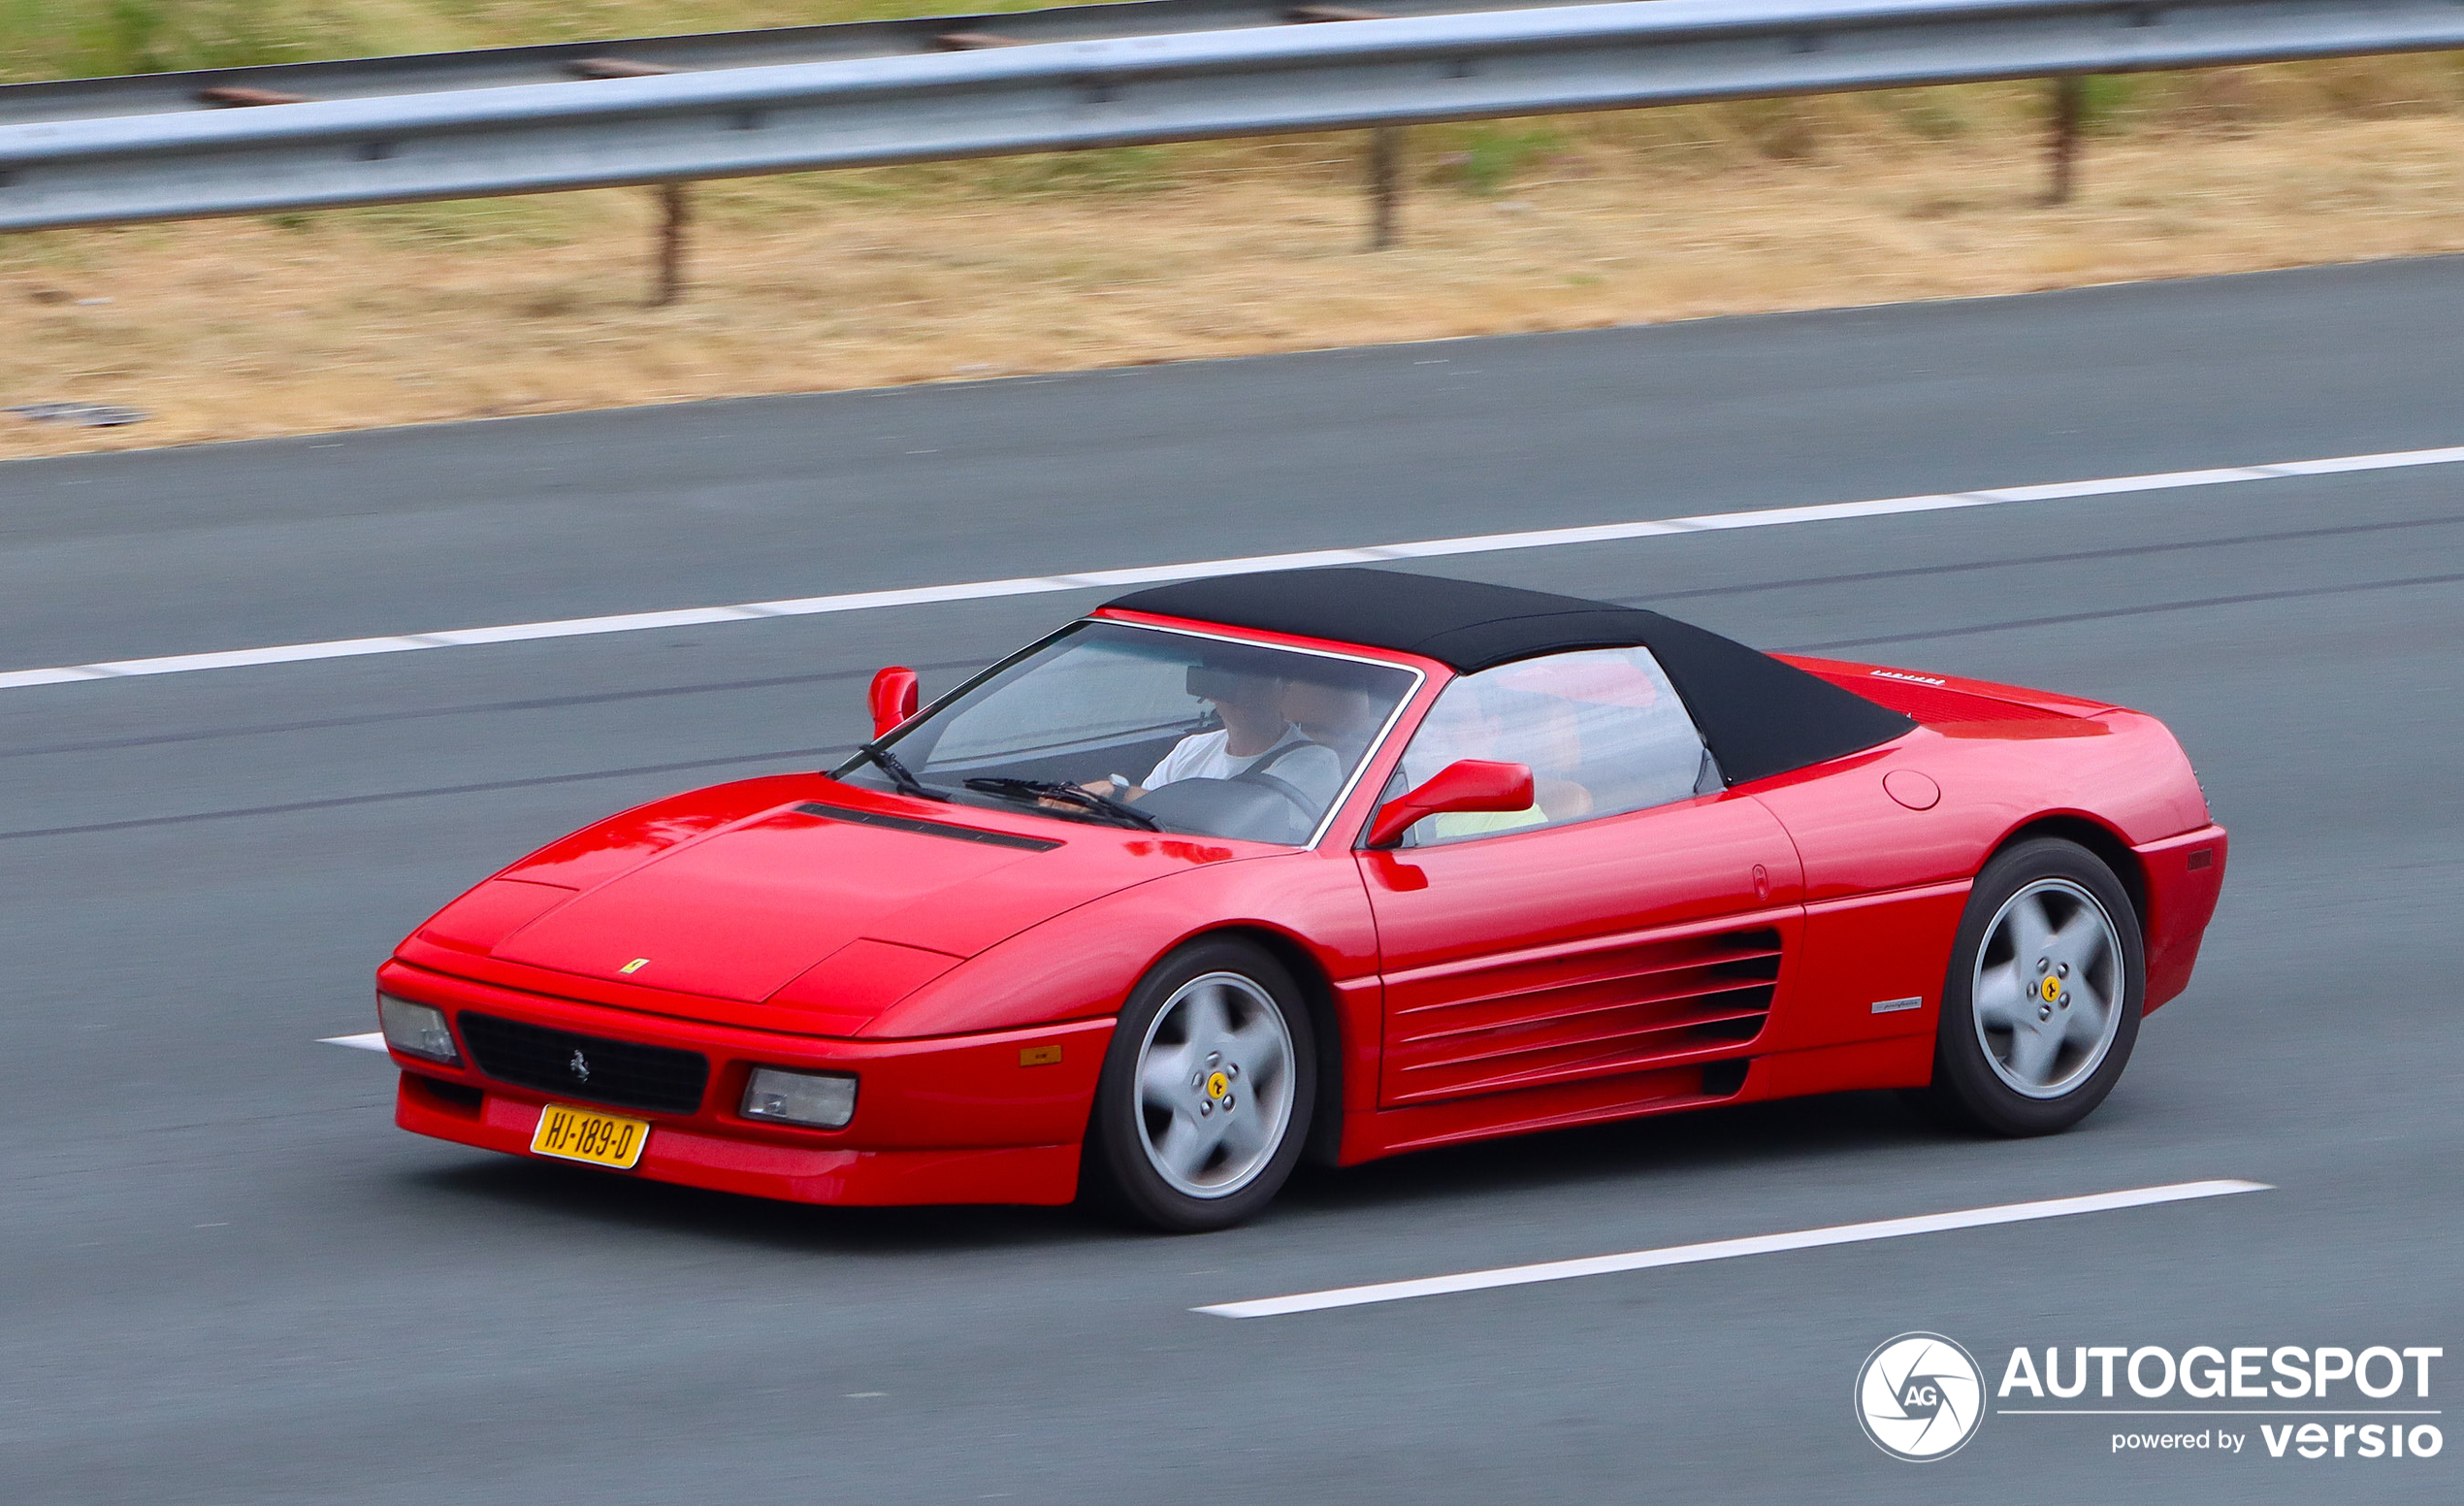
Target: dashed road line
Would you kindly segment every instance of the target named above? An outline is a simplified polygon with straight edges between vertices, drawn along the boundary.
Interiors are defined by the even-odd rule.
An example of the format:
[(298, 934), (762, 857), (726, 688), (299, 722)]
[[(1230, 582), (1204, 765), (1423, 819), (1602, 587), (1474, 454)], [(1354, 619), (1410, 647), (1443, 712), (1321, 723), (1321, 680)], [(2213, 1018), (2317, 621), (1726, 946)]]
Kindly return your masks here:
[(1953, 509), (2183, 489), (2464, 462), (2462, 446), (2030, 485), (1413, 541), (1363, 547), (1251, 556), (1085, 573), (852, 593), (777, 601), (462, 629), (116, 661), (0, 672), (0, 690), (84, 681), (308, 662), (339, 658), (602, 635), (1079, 590), (1154, 584), (1215, 575), (1329, 565), (1356, 565)]
[(1190, 1311), (1228, 1318), (1272, 1317), (1500, 1288), (1986, 1227), (2270, 1190), (2268, 1184), (2237, 1180), (2206, 1180), (1710, 1242), (1209, 1305)]
[(779, 762), (794, 759), (832, 759), (853, 751), (857, 744), (832, 745), (687, 760), (662, 764), (336, 797), (265, 805), (176, 813), (35, 829), (0, 830), (0, 841), (8, 841), (103, 834), (212, 821), (268, 817), (405, 801), (478, 794), (725, 767), (733, 764)]
[(329, 1044), (351, 1049), (383, 1053), (388, 1049), (381, 1031), (373, 1031), (364, 1033), (321, 1038), (318, 1043)]

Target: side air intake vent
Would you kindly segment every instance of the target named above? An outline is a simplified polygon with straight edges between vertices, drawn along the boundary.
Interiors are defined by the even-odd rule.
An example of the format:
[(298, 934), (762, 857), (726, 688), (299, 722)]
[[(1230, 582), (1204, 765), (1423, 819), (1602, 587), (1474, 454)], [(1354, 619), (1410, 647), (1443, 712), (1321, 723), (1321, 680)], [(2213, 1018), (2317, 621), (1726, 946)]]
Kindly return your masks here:
[(1743, 1089), (1751, 1063), (1744, 1059), (1734, 1059), (1708, 1064), (1702, 1069), (1702, 1092), (1705, 1097), (1733, 1097)]
[[(1557, 965), (1482, 972), (1473, 995), (1406, 1002), (1389, 1017), (1382, 1101), (1396, 1106), (1659, 1068), (1727, 1053), (1759, 1034), (1767, 1018), (1781, 965), (1780, 937), (1775, 930), (1760, 929), (1644, 943), (1600, 954), (1591, 974), (1567, 982)], [(1518, 971), (1552, 973), (1547, 982), (1519, 987)], [(1410, 988), (1411, 997), (1438, 991), (1426, 985)]]

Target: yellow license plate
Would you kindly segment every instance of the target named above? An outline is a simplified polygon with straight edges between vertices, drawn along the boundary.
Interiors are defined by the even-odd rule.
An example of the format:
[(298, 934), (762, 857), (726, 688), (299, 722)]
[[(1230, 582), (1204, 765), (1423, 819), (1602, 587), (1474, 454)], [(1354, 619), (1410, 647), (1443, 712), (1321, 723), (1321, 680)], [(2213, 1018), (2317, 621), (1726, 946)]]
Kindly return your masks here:
[(577, 1107), (552, 1103), (544, 1107), (530, 1147), (535, 1154), (625, 1169), (634, 1166), (642, 1154), (651, 1127), (645, 1122)]

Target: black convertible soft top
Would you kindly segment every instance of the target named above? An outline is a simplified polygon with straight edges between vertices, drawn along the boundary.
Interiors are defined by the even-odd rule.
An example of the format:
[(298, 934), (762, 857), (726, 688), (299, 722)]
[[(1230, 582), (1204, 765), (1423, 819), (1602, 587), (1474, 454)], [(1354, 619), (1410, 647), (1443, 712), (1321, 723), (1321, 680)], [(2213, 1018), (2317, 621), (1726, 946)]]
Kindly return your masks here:
[(1649, 610), (1542, 592), (1369, 568), (1338, 567), (1228, 575), (1152, 587), (1112, 601), (1111, 607), (1419, 654), (1466, 674), (1536, 656), (1585, 648), (1642, 646), (1649, 648), (1686, 703), (1730, 785), (1767, 777), (1890, 741), (1916, 726), (1910, 718), (1729, 638)]

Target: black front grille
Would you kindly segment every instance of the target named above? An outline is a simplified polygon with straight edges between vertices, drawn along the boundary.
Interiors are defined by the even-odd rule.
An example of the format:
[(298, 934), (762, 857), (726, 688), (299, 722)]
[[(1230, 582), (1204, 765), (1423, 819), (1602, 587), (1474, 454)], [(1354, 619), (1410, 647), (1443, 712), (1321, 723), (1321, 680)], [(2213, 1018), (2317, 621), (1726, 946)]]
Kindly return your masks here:
[(593, 1036), (466, 1011), (458, 1016), (463, 1037), (481, 1071), (494, 1078), (584, 1100), (680, 1114), (698, 1110), (709, 1074), (709, 1061), (698, 1053)]

